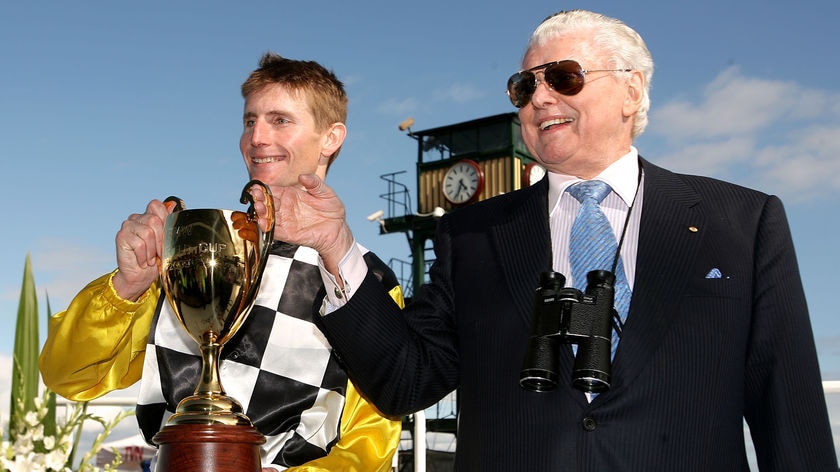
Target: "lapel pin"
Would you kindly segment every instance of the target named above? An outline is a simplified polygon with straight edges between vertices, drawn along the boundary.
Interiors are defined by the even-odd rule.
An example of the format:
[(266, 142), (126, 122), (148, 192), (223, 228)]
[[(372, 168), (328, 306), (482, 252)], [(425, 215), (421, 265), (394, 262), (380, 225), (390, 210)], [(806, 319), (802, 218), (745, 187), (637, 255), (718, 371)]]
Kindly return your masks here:
[(697, 233), (699, 231), (697, 227), (693, 226), (689, 226), (688, 229), (689, 231), (693, 233)]

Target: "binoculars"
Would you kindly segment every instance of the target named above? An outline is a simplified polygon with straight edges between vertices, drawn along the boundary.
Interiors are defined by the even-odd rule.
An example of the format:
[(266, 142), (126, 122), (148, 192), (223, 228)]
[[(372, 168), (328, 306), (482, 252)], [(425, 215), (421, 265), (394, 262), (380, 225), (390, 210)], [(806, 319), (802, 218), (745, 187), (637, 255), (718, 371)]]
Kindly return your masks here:
[(539, 392), (553, 390), (559, 381), (558, 371), (561, 345), (572, 344), (577, 346), (572, 374), (572, 383), (574, 387), (585, 392), (600, 393), (608, 390), (610, 386), (611, 362), (611, 349), (613, 322), (618, 316), (613, 306), (615, 276), (611, 271), (595, 270), (587, 273), (587, 287), (585, 292), (565, 286), (565, 276), (556, 272), (542, 272), (539, 277), (539, 285), (536, 290), (533, 321), (526, 354), (520, 376), (520, 385), (527, 389)]

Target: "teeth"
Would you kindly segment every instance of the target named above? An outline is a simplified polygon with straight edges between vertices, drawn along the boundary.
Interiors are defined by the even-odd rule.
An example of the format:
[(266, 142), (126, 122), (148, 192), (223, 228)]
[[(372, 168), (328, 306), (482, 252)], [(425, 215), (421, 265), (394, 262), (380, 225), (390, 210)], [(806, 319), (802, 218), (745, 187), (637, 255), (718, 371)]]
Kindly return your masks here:
[(569, 118), (566, 118), (562, 119), (555, 119), (547, 121), (540, 123), (540, 126), (539, 126), (541, 130), (545, 130), (551, 126), (561, 124), (568, 123), (573, 121), (573, 119)]
[(258, 164), (269, 163), (274, 161), (274, 159), (270, 157), (265, 157), (267, 158), (253, 158), (252, 160), (253, 162)]

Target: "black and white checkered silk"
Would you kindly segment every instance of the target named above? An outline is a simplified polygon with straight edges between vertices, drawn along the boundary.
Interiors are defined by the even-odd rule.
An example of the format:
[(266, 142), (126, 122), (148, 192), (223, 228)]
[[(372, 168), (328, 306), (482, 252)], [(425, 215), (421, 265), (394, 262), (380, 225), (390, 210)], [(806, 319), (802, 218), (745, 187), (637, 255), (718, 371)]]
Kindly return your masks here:
[[(330, 345), (322, 333), (312, 322), (313, 302), (323, 285), (317, 264), (317, 253), (312, 249), (276, 242), (272, 247), (253, 309), (235, 336), (225, 344), (220, 360), (220, 378), (226, 393), (241, 403), (246, 415), (267, 440), (261, 448), (261, 461), (284, 467), (298, 465), (325, 455), (338, 440), (341, 415), (344, 406), (347, 375), (339, 365)], [(148, 443), (175, 411), (179, 401), (193, 393), (200, 374), (201, 361), (197, 344), (180, 325), (165, 297), (161, 297), (150, 332), (136, 413), (142, 431)]]

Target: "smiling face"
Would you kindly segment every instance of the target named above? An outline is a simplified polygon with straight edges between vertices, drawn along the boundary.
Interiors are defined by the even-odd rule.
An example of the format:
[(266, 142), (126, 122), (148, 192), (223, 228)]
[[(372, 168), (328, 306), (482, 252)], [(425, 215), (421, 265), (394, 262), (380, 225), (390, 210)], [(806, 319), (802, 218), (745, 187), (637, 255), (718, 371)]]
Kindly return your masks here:
[(316, 173), (323, 179), (326, 173), (326, 166), (318, 166), (321, 155), (328, 156), (337, 150), (344, 138), (344, 125), (338, 122), (320, 131), (303, 91), (294, 94), (286, 85), (274, 83), (254, 91), (246, 97), (243, 116), (243, 129), (240, 141), (240, 149), (250, 178), (260, 180), (270, 187), (298, 185), (298, 175), (306, 173)]
[[(568, 96), (555, 92), (545, 83), (542, 72), (537, 72), (539, 83), (530, 101), (519, 112), (524, 140), (532, 154), (540, 160), (548, 170), (587, 179), (594, 177), (630, 150), (632, 139), (633, 117), (639, 106), (642, 75), (636, 72), (625, 73), (597, 72), (586, 74), (584, 87), (577, 95)], [(543, 44), (531, 46), (523, 60), (523, 69), (529, 69), (542, 64), (565, 59), (576, 60), (584, 70), (611, 69), (626, 66), (610, 64), (609, 56), (594, 45), (592, 30), (585, 30), (561, 34)]]

